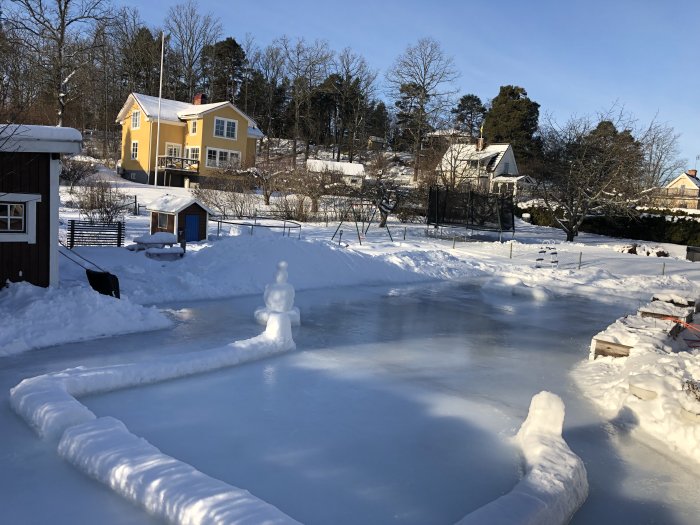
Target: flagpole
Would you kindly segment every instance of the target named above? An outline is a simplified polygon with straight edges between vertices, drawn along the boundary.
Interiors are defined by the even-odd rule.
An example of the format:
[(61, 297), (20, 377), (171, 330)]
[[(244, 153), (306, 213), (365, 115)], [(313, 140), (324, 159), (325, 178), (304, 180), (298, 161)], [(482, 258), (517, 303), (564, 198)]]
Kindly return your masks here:
[(159, 90), (158, 105), (157, 126), (156, 151), (154, 181), (154, 186), (157, 186), (158, 178), (158, 156), (159, 148), (160, 130), (161, 108), (163, 77), (164, 49), (164, 32), (163, 30), (161, 41), (161, 51), (160, 74)]

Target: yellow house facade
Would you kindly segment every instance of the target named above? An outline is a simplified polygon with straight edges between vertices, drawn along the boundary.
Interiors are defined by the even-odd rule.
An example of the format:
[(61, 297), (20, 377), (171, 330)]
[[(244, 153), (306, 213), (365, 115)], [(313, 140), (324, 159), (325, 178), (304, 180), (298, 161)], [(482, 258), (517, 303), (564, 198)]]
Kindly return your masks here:
[(699, 209), (700, 195), (700, 181), (697, 176), (697, 170), (693, 169), (683, 173), (674, 179), (658, 192), (654, 203), (659, 206), (674, 208), (695, 209)]
[(186, 186), (199, 182), (202, 177), (216, 175), (222, 168), (233, 167), (249, 168), (255, 165), (256, 141), (264, 136), (253, 120), (230, 102), (202, 104), (202, 97), (198, 96), (192, 104), (166, 99), (160, 100), (160, 131), (158, 132), (159, 98), (132, 92), (117, 117), (117, 121), (122, 127), (122, 137), (120, 171), (124, 178), (151, 184), (157, 171), (159, 185)]

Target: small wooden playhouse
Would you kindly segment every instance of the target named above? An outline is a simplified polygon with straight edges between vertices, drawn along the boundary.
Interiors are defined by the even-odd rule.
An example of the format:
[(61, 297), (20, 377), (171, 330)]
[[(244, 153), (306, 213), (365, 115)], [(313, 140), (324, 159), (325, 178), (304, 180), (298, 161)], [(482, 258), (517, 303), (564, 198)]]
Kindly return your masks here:
[(58, 285), (59, 178), (61, 154), (75, 154), (81, 152), (82, 136), (76, 129), (11, 124), (0, 126), (0, 288), (8, 281), (14, 282), (25, 281), (38, 286)]
[(166, 194), (151, 203), (147, 208), (151, 215), (151, 222), (150, 233), (165, 232), (175, 234), (178, 240), (184, 240), (192, 242), (206, 239), (209, 216), (214, 214), (209, 208), (193, 197), (189, 196), (179, 196)]

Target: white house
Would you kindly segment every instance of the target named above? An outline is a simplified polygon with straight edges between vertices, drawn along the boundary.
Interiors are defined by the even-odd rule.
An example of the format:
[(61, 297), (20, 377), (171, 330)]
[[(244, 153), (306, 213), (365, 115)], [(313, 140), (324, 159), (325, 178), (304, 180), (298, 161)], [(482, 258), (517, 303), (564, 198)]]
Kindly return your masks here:
[(341, 162), (316, 159), (308, 159), (306, 167), (309, 172), (314, 173), (330, 173), (339, 175), (343, 182), (350, 186), (357, 187), (361, 187), (366, 176), (364, 165), (359, 163)]
[(495, 178), (504, 176), (517, 177), (519, 173), (511, 144), (492, 144), (485, 146), (481, 140), (475, 144), (468, 144), (458, 143), (450, 145), (436, 168), (439, 177), (453, 182), (455, 186), (470, 186), (485, 192), (493, 189)]

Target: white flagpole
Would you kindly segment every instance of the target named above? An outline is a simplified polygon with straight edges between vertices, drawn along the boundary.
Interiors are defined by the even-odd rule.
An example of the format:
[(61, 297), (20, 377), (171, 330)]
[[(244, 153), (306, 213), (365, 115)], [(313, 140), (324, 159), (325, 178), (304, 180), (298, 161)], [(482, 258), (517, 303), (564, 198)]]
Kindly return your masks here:
[(158, 153), (159, 149), (160, 129), (161, 106), (163, 79), (164, 46), (164, 31), (162, 32), (161, 47), (160, 79), (159, 92), (158, 104), (157, 127), (156, 150), (156, 160), (154, 178), (154, 186), (157, 186), (158, 178)]

